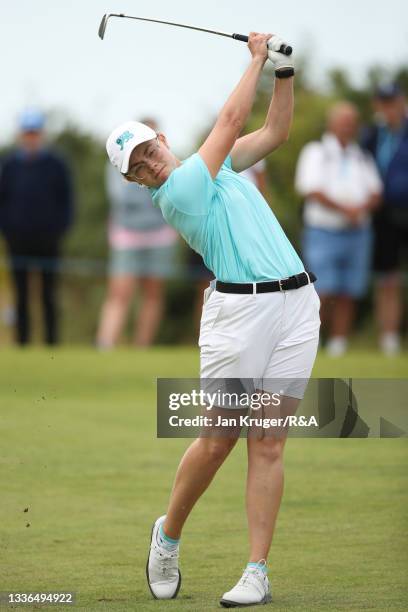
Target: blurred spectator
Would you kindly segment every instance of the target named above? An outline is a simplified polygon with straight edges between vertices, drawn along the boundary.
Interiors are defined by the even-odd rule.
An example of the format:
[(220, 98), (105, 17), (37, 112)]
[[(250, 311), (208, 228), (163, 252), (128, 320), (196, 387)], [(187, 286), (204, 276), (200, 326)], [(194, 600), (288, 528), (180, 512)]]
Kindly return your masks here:
[(383, 203), (374, 216), (375, 247), (374, 252), (374, 268), (377, 280), (376, 291), (376, 312), (380, 333), (380, 345), (385, 354), (394, 354), (400, 350), (400, 331), (403, 309), (402, 289), (403, 279), (402, 271), (408, 260), (408, 125), (406, 104), (402, 92), (396, 84), (389, 84), (378, 88), (374, 98), (374, 106), (378, 120), (376, 125), (366, 131), (363, 137), (363, 145), (372, 153), (375, 158), (384, 183)]
[[(97, 334), (97, 346), (102, 349), (112, 348), (117, 342), (124, 327), (135, 290), (140, 289), (141, 302), (134, 334), (134, 344), (138, 346), (150, 346), (154, 340), (163, 314), (164, 300), (164, 280), (174, 274), (174, 260), (177, 234), (163, 219), (160, 209), (153, 206), (149, 191), (143, 187), (126, 181), (109, 162), (106, 168), (106, 186), (111, 205), (109, 228), (110, 262), (107, 295), (102, 308), (99, 328)], [(146, 119), (142, 121), (157, 132), (157, 123), (153, 120)]]
[(18, 146), (1, 163), (0, 186), (0, 228), (4, 236), (9, 254), (17, 304), (17, 340), (22, 345), (30, 342), (29, 291), (29, 274), (34, 267), (41, 272), (42, 289), (41, 293), (45, 327), (45, 339), (48, 344), (54, 344), (58, 342), (56, 296), (57, 273), (60, 254), (61, 241), (72, 221), (73, 208), (72, 202), (71, 178), (67, 167), (61, 158), (46, 146), (44, 136), (45, 117), (37, 110), (27, 110), (20, 116), (20, 134)]
[(328, 332), (327, 351), (333, 356), (341, 355), (347, 349), (347, 340), (353, 321), (356, 299), (362, 296), (366, 290), (370, 262), (372, 237), (370, 223), (370, 213), (378, 205), (382, 188), (381, 181), (371, 156), (362, 150), (355, 141), (358, 125), (358, 114), (356, 108), (348, 102), (341, 102), (333, 106), (328, 115), (326, 132), (320, 141), (307, 144), (301, 153), (298, 163), (296, 177), (296, 188), (305, 197), (304, 216), (303, 254), (307, 268), (313, 271), (317, 277), (316, 287), (321, 299), (321, 319)]

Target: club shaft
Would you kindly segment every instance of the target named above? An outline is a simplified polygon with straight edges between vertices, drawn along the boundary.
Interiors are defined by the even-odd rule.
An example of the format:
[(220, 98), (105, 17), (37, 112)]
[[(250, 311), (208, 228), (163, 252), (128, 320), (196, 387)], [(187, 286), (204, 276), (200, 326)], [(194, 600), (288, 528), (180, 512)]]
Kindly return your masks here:
[(199, 31), (216, 34), (218, 35), (232, 38), (233, 34), (221, 31), (214, 30), (191, 25), (161, 20), (150, 18), (145, 18), (133, 16), (122, 14), (110, 14), (109, 17), (119, 17), (137, 20), (164, 24)]
[[(177, 27), (215, 34), (221, 36), (232, 38), (239, 41), (248, 42), (248, 36), (242, 34), (232, 33), (216, 30), (185, 24), (155, 19), (126, 15), (122, 13), (118, 14), (109, 14), (104, 16), (99, 29), (99, 36), (103, 39), (107, 21), (111, 17), (116, 17), (148, 22), (158, 23)], [(292, 47), (282, 44), (280, 51), (287, 55), (291, 55), (292, 51)]]

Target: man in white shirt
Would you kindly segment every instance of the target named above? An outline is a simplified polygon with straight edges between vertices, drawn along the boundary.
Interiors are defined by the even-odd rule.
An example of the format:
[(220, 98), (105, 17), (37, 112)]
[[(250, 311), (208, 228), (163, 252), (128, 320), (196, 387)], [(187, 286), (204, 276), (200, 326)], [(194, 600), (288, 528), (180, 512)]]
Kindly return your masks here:
[(327, 329), (329, 337), (327, 349), (332, 356), (341, 355), (346, 349), (348, 335), (352, 325), (356, 300), (366, 292), (371, 254), (372, 237), (371, 233), (370, 214), (379, 204), (382, 187), (378, 172), (371, 157), (361, 149), (355, 141), (358, 128), (358, 113), (355, 107), (347, 102), (339, 102), (329, 110), (327, 122), (327, 130), (320, 141), (307, 144), (300, 154), (296, 174), (296, 189), (305, 198), (304, 215), (303, 255), (308, 269), (313, 269), (317, 277), (316, 287), (321, 299), (321, 320)]

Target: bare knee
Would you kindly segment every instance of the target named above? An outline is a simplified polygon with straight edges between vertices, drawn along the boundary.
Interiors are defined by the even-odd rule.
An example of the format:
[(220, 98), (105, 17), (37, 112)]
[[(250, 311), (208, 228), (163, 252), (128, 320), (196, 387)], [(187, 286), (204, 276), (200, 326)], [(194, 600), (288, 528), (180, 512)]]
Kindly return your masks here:
[(236, 438), (212, 438), (200, 438), (198, 441), (205, 455), (206, 459), (210, 462), (220, 464), (224, 461), (235, 445), (237, 440)]
[(251, 456), (255, 457), (260, 460), (271, 464), (282, 460), (284, 448), (284, 440), (269, 437), (265, 437), (261, 439), (252, 438), (248, 440), (249, 448)]
[(112, 279), (109, 285), (108, 294), (108, 300), (112, 302), (125, 304), (129, 302), (132, 297), (134, 291), (135, 285), (133, 279)]

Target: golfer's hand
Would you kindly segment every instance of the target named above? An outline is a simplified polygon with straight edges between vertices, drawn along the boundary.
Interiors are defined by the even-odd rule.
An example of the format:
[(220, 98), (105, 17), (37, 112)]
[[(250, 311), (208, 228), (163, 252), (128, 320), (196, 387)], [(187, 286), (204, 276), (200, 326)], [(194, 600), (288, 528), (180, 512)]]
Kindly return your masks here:
[(249, 33), (248, 47), (254, 60), (255, 59), (260, 59), (265, 63), (268, 57), (268, 49), (267, 45), (268, 41), (274, 35), (270, 34), (262, 34), (254, 32)]
[(276, 72), (283, 70), (293, 69), (294, 67), (293, 55), (287, 56), (279, 51), (281, 45), (285, 43), (279, 36), (273, 35), (268, 42), (268, 56), (269, 60), (273, 63)]

